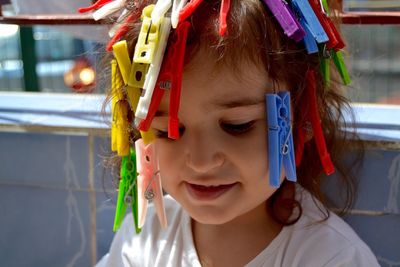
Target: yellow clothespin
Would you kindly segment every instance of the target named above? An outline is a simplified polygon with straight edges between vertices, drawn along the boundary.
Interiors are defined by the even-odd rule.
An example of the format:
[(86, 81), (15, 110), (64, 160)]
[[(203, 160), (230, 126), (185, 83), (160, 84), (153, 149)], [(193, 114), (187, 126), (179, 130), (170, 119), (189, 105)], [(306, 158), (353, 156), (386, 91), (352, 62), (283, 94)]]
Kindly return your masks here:
[[(126, 84), (126, 90), (130, 105), (133, 112), (135, 112), (138, 104), (141, 92), (140, 91), (144, 84), (144, 80), (145, 74), (148, 68), (148, 64), (135, 63), (131, 63), (129, 56), (128, 48), (126, 40), (121, 41), (113, 45), (113, 52), (116, 59), (115, 66), (116, 70), (116, 75), (120, 74), (119, 77), (123, 77), (119, 79), (118, 86), (122, 87)], [(142, 137), (145, 143), (147, 144), (151, 142), (155, 139), (154, 134), (150, 131), (145, 131), (147, 132), (140, 131)], [(127, 118), (127, 114), (122, 113), (118, 113), (116, 117), (122, 116)], [(120, 101), (123, 97), (123, 94), (117, 97)], [(114, 109), (116, 107), (111, 107)], [(140, 75), (137, 73), (140, 72)]]
[(119, 69), (125, 85), (127, 85), (126, 90), (131, 108), (134, 113), (139, 100), (139, 98), (141, 93), (140, 90), (141, 87), (139, 83), (138, 86), (129, 86), (129, 82), (132, 68), (133, 68), (129, 55), (128, 48), (126, 40), (123, 40), (118, 42), (113, 45), (113, 52), (118, 64)]
[(137, 43), (135, 49), (133, 61), (136, 63), (143, 63), (150, 64), (153, 60), (154, 55), (156, 50), (159, 36), (159, 25), (153, 23), (151, 19), (151, 15), (155, 5), (149, 5), (143, 9), (142, 16), (141, 15), (142, 23), (141, 30), (138, 37)]
[(117, 102), (116, 107), (117, 118), (116, 123), (117, 148), (117, 152), (119, 156), (127, 156), (129, 153), (130, 146), (129, 141), (129, 135), (128, 128), (129, 126), (128, 122), (128, 118), (129, 106), (127, 102), (123, 100)]
[(116, 151), (119, 156), (124, 156), (129, 153), (128, 114), (128, 103), (124, 99), (124, 95), (123, 91), (124, 83), (116, 60), (112, 60), (111, 64), (112, 87), (111, 113), (112, 117), (111, 134), (111, 147), (112, 151)]

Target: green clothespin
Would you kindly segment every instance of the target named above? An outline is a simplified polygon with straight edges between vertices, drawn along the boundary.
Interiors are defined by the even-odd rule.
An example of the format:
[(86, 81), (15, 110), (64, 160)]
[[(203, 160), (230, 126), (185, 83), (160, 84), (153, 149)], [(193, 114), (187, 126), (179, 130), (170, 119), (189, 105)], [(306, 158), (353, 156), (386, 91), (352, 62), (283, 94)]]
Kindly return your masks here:
[(321, 58), (321, 70), (324, 80), (325, 86), (328, 87), (329, 87), (330, 83), (330, 59), (328, 58)]
[(330, 82), (330, 65), (331, 55), (331, 51), (326, 48), (325, 44), (321, 45), (319, 45), (319, 50), (321, 63), (320, 68), (324, 81), (326, 87), (329, 88)]
[(114, 221), (113, 232), (117, 231), (120, 227), (126, 211), (127, 205), (132, 205), (132, 209), (135, 227), (136, 233), (140, 233), (141, 229), (138, 226), (138, 207), (137, 186), (136, 181), (137, 177), (136, 164), (136, 155), (134, 149), (130, 147), (130, 152), (128, 156), (122, 157), (121, 167), (120, 174), (121, 178), (119, 184), (119, 189), (117, 201), (116, 210)]
[(321, 0), (322, 6), (324, 10), (328, 15), (329, 13), (329, 6), (327, 2), (327, 0)]
[(333, 60), (336, 67), (341, 77), (344, 84), (344, 85), (348, 85), (352, 82), (351, 81), (348, 71), (344, 62), (343, 55), (341, 51), (333, 51), (332, 56), (333, 54)]

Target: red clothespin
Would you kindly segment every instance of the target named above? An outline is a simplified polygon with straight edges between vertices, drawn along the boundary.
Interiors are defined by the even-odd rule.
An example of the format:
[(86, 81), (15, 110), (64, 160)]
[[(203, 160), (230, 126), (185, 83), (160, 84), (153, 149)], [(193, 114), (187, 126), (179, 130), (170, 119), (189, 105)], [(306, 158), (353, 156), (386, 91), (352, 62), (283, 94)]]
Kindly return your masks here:
[(92, 5), (88, 7), (79, 8), (78, 11), (80, 13), (85, 13), (95, 9), (97, 9), (103, 6), (112, 1), (114, 0), (99, 0)]
[(179, 21), (181, 22), (187, 19), (198, 7), (202, 2), (204, 0), (192, 0), (180, 11), (179, 16)]
[(151, 124), (151, 122), (157, 110), (165, 89), (170, 89), (169, 115), (168, 128), (168, 137), (172, 139), (179, 139), (179, 120), (178, 115), (180, 100), (182, 77), (183, 68), (186, 45), (190, 24), (187, 20), (179, 24), (172, 36), (172, 39), (167, 51), (156, 85), (152, 98), (147, 117), (139, 124), (139, 129), (143, 131), (147, 131)]
[(323, 10), (320, 4), (319, 0), (309, 0), (309, 2), (313, 10), (325, 31), (328, 36), (329, 40), (330, 41), (326, 42), (326, 47), (330, 49), (335, 49), (335, 51), (337, 51), (344, 48), (345, 46), (344, 42), (332, 21), (331, 20)]
[[(305, 129), (302, 127), (304, 126), (303, 123), (305, 121), (300, 120), (299, 126), (297, 128), (297, 134), (295, 138), (295, 157), (296, 167), (300, 166), (301, 162), (302, 162), (302, 158), (304, 150), (305, 138)], [(305, 106), (305, 101), (303, 100), (300, 105), (301, 105), (300, 110), (306, 110), (304, 106)]]
[(110, 52), (111, 50), (112, 52), (112, 46), (123, 36), (129, 31), (129, 25), (140, 17), (141, 13), (137, 8), (132, 14), (130, 14), (124, 23), (118, 30), (113, 37), (108, 43), (106, 47), (106, 50)]
[(319, 155), (324, 171), (327, 175), (333, 174), (335, 170), (329, 154), (327, 150), (324, 136), (321, 125), (319, 112), (318, 112), (316, 92), (316, 88), (315, 71), (313, 70), (308, 70), (306, 74), (306, 80), (307, 84), (306, 91), (306, 98), (309, 102), (308, 117), (311, 123), (314, 137)]
[(225, 33), (227, 28), (227, 23), (226, 21), (227, 17), (230, 7), (230, 0), (222, 0), (221, 3), (220, 13), (219, 22), (219, 32), (220, 36), (224, 36)]

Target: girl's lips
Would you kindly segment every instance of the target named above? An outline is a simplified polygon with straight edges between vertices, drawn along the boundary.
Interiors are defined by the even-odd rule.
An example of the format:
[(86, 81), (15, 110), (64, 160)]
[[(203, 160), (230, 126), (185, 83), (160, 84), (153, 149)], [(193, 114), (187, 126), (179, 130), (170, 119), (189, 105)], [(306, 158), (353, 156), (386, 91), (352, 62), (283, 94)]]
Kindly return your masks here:
[(226, 184), (228, 185), (208, 186), (200, 185), (188, 183), (186, 183), (186, 186), (190, 195), (194, 198), (198, 200), (212, 200), (217, 198), (228, 191), (236, 185), (238, 183)]

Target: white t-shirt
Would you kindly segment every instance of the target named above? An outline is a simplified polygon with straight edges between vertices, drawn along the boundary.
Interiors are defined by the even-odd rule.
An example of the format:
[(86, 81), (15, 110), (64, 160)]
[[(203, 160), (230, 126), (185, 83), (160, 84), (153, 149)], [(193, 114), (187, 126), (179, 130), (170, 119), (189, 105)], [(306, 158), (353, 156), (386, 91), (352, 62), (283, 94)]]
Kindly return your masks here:
[[(343, 266), (354, 267), (374, 267), (379, 265), (375, 257), (369, 248), (345, 222), (332, 212), (326, 221), (318, 222), (323, 216), (307, 191), (298, 187), (296, 197), (302, 204), (303, 212), (298, 222), (293, 225), (283, 227), (281, 231), (276, 237), (261, 253), (248, 263), (245, 267), (323, 267)], [(96, 267), (125, 267), (129, 266), (146, 267), (201, 267), (193, 241), (191, 229), (191, 219), (176, 201), (167, 195), (165, 199), (166, 212), (169, 225), (167, 229), (161, 231), (158, 219), (152, 206), (148, 212), (145, 225), (139, 235), (135, 233), (132, 214), (127, 216), (112, 243), (110, 252), (103, 257)]]

